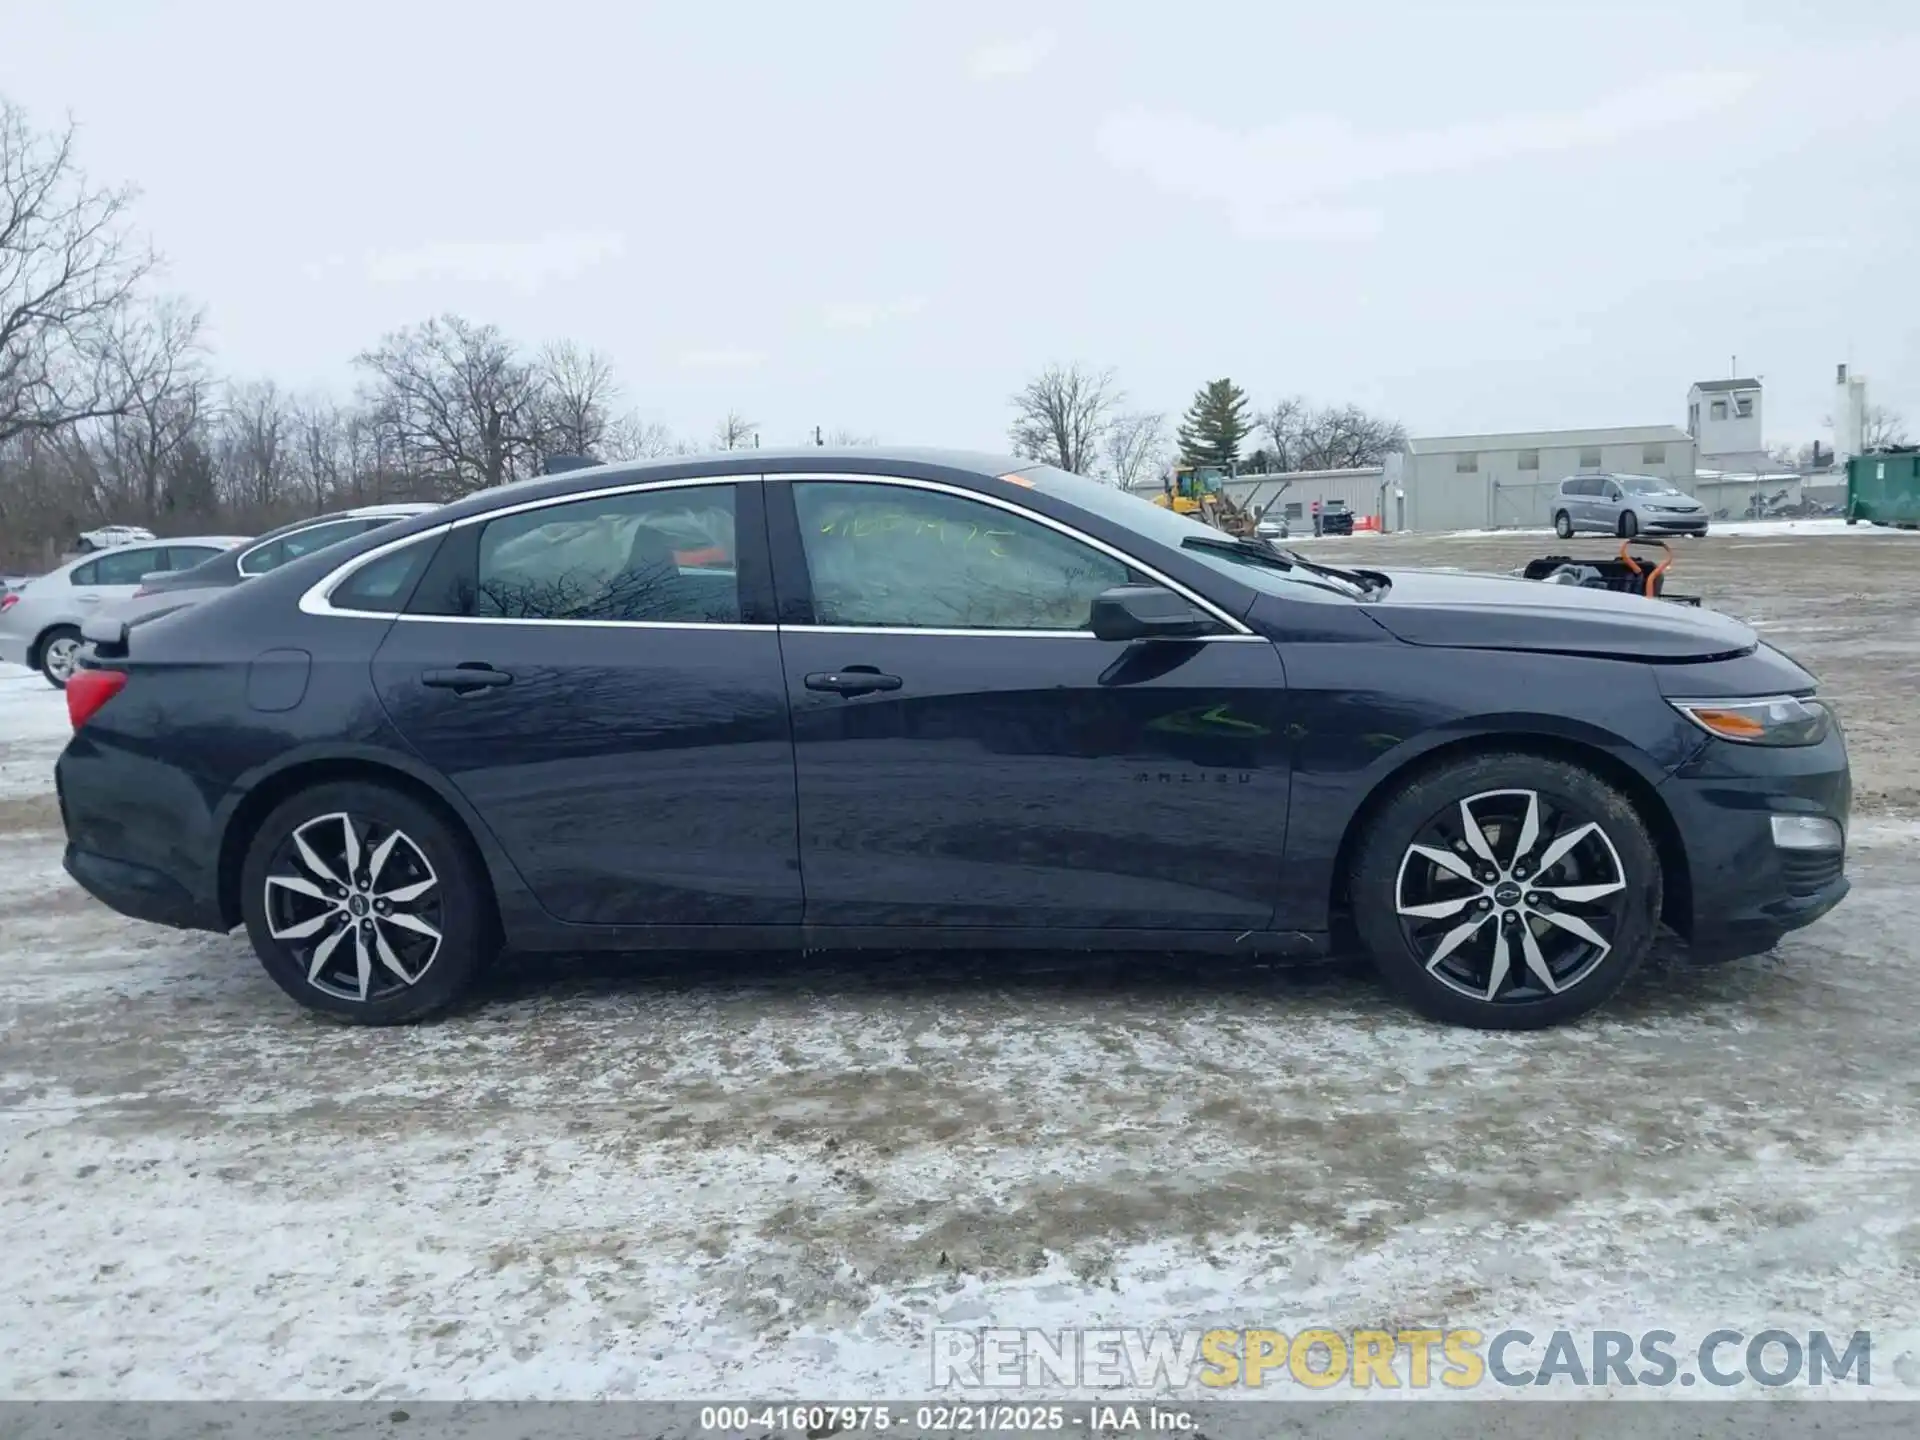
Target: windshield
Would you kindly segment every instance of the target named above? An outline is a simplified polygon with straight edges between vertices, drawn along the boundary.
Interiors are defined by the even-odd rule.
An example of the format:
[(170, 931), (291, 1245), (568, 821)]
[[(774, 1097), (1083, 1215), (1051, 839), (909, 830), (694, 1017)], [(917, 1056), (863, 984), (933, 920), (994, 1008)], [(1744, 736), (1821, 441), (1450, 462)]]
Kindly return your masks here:
[(1674, 494), (1679, 493), (1669, 481), (1655, 477), (1641, 476), (1621, 476), (1616, 477), (1624, 492), (1635, 494)]
[(1331, 586), (1323, 576), (1351, 576), (1351, 572), (1314, 563), (1312, 570), (1288, 552), (1269, 551), (1292, 569), (1278, 568), (1236, 549), (1242, 543), (1200, 520), (1171, 511), (1138, 494), (1042, 464), (1017, 472), (1038, 488), (1166, 546), (1253, 589), (1296, 599), (1306, 594), (1357, 598), (1365, 591), (1366, 581)]

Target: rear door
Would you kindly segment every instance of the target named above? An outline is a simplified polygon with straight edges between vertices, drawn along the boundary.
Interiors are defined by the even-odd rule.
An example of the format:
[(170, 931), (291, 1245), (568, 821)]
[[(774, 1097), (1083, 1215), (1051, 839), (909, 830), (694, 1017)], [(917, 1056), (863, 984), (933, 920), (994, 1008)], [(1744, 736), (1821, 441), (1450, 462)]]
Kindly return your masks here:
[(1275, 649), (1219, 613), (1210, 639), (1106, 643), (1087, 629), (1093, 598), (1110, 586), (1164, 578), (1021, 507), (927, 480), (793, 476), (767, 485), (791, 715), (809, 927), (984, 927), (997, 930), (1265, 928), (1272, 916), (1282, 861), (1290, 782), (1284, 674)]
[(801, 912), (792, 751), (757, 477), (647, 482), (492, 512), (453, 527), (373, 661), (375, 685), (398, 730), (474, 804), (547, 911), (570, 923), (623, 926), (795, 925)]

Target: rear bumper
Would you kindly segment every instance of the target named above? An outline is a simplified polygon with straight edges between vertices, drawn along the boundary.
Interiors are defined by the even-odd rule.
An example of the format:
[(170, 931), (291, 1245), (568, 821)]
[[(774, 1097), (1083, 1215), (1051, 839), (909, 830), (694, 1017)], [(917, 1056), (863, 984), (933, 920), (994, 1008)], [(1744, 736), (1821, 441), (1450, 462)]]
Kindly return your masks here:
[(0, 662), (23, 666), (27, 664), (27, 653), (30, 642), (26, 637), (7, 633), (0, 633)]
[(62, 862), (68, 874), (91, 895), (115, 911), (130, 918), (179, 929), (224, 929), (179, 881), (152, 868), (80, 850), (70, 843), (66, 848)]
[(1844, 847), (1824, 850), (1786, 849), (1776, 843), (1772, 818), (1777, 815), (1818, 817), (1836, 822), (1844, 838), (1849, 819), (1851, 788), (1844, 738), (1837, 729), (1818, 746), (1770, 748), (1711, 741), (1663, 788), (1688, 858), (1687, 913), (1671, 915), (1702, 959), (1728, 959), (1763, 952), (1788, 933), (1813, 923), (1832, 910), (1848, 893)]
[(99, 743), (84, 730), (70, 742), (55, 764), (55, 789), (68, 842), (62, 861), (67, 873), (96, 899), (129, 918), (179, 928), (224, 932), (217, 897), (218, 840), (206, 794), (189, 775), (115, 745)]

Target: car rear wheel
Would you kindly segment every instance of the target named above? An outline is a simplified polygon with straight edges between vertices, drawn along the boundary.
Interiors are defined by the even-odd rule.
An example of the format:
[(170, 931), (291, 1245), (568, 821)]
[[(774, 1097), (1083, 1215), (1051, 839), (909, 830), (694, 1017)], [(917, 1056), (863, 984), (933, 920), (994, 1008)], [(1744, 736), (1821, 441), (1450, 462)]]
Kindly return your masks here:
[(1639, 527), (1637, 517), (1633, 511), (1622, 511), (1618, 524), (1618, 534), (1623, 538), (1631, 538), (1638, 533)]
[(1534, 1029), (1577, 1018), (1607, 1001), (1641, 962), (1653, 939), (1661, 909), (1662, 879), (1657, 852), (1636, 810), (1617, 789), (1578, 765), (1511, 752), (1460, 760), (1412, 779), (1393, 794), (1371, 824), (1357, 855), (1349, 886), (1356, 926), (1383, 977), (1425, 1015), (1445, 1022), (1490, 1029)]
[(55, 688), (64, 690), (76, 667), (83, 640), (80, 630), (70, 626), (58, 626), (41, 639), (38, 666), (45, 679)]
[(1556, 513), (1553, 524), (1554, 531), (1559, 538), (1566, 539), (1571, 538), (1575, 531), (1568, 512), (1564, 510)]
[(353, 1023), (383, 1026), (417, 1020), (448, 1007), (466, 991), (494, 948), (484, 872), (451, 826), (431, 809), (402, 792), (375, 783), (345, 782), (317, 786), (284, 802), (270, 814), (254, 836), (242, 869), (242, 907), (249, 938), (269, 976), (303, 1006)]

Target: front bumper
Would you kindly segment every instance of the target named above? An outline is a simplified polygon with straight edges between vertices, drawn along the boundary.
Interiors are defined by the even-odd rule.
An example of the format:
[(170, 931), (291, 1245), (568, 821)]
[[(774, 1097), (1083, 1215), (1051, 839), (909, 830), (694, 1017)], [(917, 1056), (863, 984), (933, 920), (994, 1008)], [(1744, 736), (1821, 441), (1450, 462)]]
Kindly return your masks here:
[(1668, 515), (1644, 514), (1640, 518), (1640, 532), (1649, 535), (1674, 534), (1704, 535), (1708, 532), (1709, 520), (1704, 513), (1694, 514), (1672, 514)]
[(1813, 923), (1833, 909), (1848, 893), (1844, 847), (1820, 850), (1787, 849), (1777, 843), (1771, 819), (1777, 815), (1810, 816), (1835, 821), (1844, 837), (1850, 815), (1851, 785), (1844, 737), (1837, 725), (1818, 746), (1764, 748), (1711, 739), (1663, 788), (1687, 857), (1687, 889), (1679, 914), (1669, 913), (1701, 959), (1728, 959), (1763, 952), (1789, 932)]

